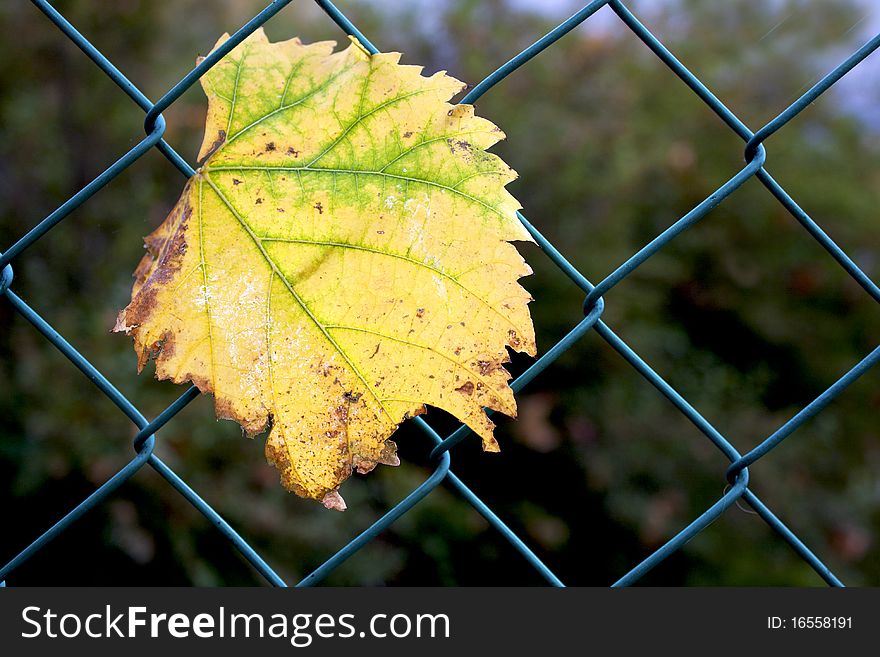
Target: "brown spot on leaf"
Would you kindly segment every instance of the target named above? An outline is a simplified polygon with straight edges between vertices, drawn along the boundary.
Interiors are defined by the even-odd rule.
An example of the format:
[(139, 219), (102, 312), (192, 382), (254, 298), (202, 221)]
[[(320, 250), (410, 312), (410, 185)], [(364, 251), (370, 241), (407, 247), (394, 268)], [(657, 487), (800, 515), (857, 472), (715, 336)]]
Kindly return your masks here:
[(521, 341), (516, 332), (516, 331), (511, 329), (508, 333), (509, 337), (509, 343), (512, 347), (517, 348), (521, 345)]
[(343, 393), (343, 398), (348, 401), (352, 403), (356, 403), (362, 397), (362, 393), (347, 391)]
[(276, 150), (276, 146), (274, 142), (268, 142), (265, 146), (265, 151), (269, 152), (274, 151)]
[[(138, 360), (138, 370), (142, 370), (149, 358), (155, 358), (168, 348), (169, 332), (160, 339), (148, 345), (142, 343), (138, 335), (138, 328), (153, 316), (158, 300), (158, 293), (164, 284), (168, 283), (180, 269), (188, 246), (185, 239), (185, 234), (192, 209), (188, 201), (184, 200), (173, 208), (166, 221), (174, 227), (168, 232), (161, 227), (144, 239), (148, 252), (142, 259), (135, 271), (136, 282), (133, 288), (132, 301), (118, 316), (114, 331), (134, 335)], [(186, 189), (183, 196), (186, 200)]]
[(363, 457), (355, 453), (352, 457), (352, 464), (360, 475), (367, 474), (373, 470), (378, 463), (378, 462)]
[(450, 138), (446, 140), (452, 154), (457, 154), (461, 153), (466, 154), (470, 154), (473, 149), (472, 145), (467, 141)]
[(425, 309), (423, 308), (418, 308), (416, 312), (416, 316), (419, 318), (421, 318), (423, 317), (425, 313)]
[(297, 150), (292, 147), (288, 147), (286, 152), (288, 153), (286, 154), (293, 156), (294, 158), (298, 158), (301, 152)]
[(226, 139), (226, 131), (221, 129), (222, 130), (218, 130), (218, 135), (217, 137), (208, 150), (205, 155), (199, 162), (199, 164), (203, 164), (206, 161), (222, 146)]
[(318, 210), (319, 214), (323, 214), (323, 208), (322, 203), (318, 202), (316, 203), (315, 203), (313, 207), (317, 210)]
[(233, 185), (235, 185), (236, 186), (242, 183), (242, 181), (236, 178), (234, 178), (232, 179)]
[(496, 370), (500, 368), (500, 363), (494, 361), (480, 360), (476, 362), (481, 376), (486, 376), (490, 374)]
[(163, 355), (166, 359), (172, 357), (175, 351), (174, 334), (167, 329), (160, 338), (149, 345), (145, 345), (139, 354), (138, 362), (139, 372), (143, 369), (149, 359), (157, 359)]
[(457, 391), (468, 396), (473, 395), (475, 387), (473, 383), (468, 381), (460, 387), (454, 389)]
[(189, 380), (203, 393), (213, 393), (213, 389), (212, 382), (206, 377), (193, 373), (187, 373), (183, 379), (184, 380)]
[(236, 414), (230, 401), (230, 400), (224, 397), (217, 397), (215, 400), (215, 409), (218, 419), (234, 420), (236, 418)]
[(333, 415), (336, 420), (346, 425), (348, 421), (348, 407), (339, 405), (333, 410)]

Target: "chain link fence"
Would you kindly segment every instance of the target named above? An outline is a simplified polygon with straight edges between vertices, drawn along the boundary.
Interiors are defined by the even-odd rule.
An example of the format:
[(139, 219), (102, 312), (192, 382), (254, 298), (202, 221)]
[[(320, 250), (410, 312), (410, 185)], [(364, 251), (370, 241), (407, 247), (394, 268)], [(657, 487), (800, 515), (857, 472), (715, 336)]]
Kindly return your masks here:
[[(532, 44), (470, 90), (460, 103), (472, 103), (605, 6), (643, 43), (744, 142), (745, 165), (734, 176), (596, 284), (589, 282), (521, 213), (519, 217), (544, 253), (584, 294), (584, 319), (511, 384), (517, 393), (577, 341), (592, 332), (602, 338), (730, 460), (725, 493), (687, 526), (614, 583), (614, 587), (631, 585), (708, 526), (733, 504), (747, 504), (829, 585), (842, 586), (840, 579), (749, 489), (749, 465), (765, 457), (806, 422), (818, 414), (880, 359), (879, 345), (813, 401), (743, 455), (602, 320), (606, 294), (678, 235), (702, 219), (749, 179), (756, 178), (785, 209), (876, 302), (880, 302), (880, 289), (773, 178), (765, 166), (768, 156), (763, 143), (880, 46), (880, 35), (871, 39), (764, 126), (753, 132), (665, 47), (621, 0), (595, 0)], [(156, 147), (187, 179), (196, 172), (163, 138), (166, 126), (162, 113), (240, 42), (292, 1), (275, 0), (238, 30), (230, 39), (202, 61), (154, 104), (57, 10), (47, 0), (32, 0), (33, 4), (146, 113), (144, 139), (0, 254), (0, 296), (43, 335), (138, 427), (132, 460), (1, 569), (0, 582), (95, 506), (110, 498), (119, 486), (147, 465), (157, 472), (220, 531), (269, 583), (280, 586), (288, 585), (269, 564), (220, 514), (155, 454), (158, 431), (199, 394), (193, 386), (150, 422), (102, 373), (14, 291), (12, 261), (148, 151)], [(444, 482), (474, 507), (550, 585), (563, 586), (561, 579), (450, 469), (452, 449), (471, 434), (464, 425), (443, 439), (427, 422), (418, 417), (411, 420), (436, 443), (430, 455), (434, 469), (430, 476), (373, 524), (297, 584), (303, 586), (315, 585)], [(329, 18), (373, 54), (379, 50), (328, 0), (315, 0)]]

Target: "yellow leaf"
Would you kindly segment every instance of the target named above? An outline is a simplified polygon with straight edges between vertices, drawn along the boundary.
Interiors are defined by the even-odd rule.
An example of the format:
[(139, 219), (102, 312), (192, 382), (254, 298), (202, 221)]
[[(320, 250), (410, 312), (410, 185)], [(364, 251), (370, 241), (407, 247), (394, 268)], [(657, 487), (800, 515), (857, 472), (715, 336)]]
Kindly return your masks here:
[(484, 151), (504, 136), (491, 122), (474, 116), (473, 107), (446, 103), (464, 85), (443, 72), (424, 78), (420, 67), (399, 65), (396, 52), (367, 56), (356, 44), (336, 53), (331, 42), (304, 45), (297, 39), (271, 44), (259, 29), (201, 78), (209, 101), (205, 135), (199, 158), (202, 165), (163, 224), (145, 240), (148, 251), (136, 271), (131, 303), (121, 312), (115, 329), (133, 336), (140, 367), (155, 357), (157, 378), (193, 382), (203, 392), (214, 393), (217, 417), (235, 420), (252, 436), (271, 426), (265, 453), (288, 489), (336, 508), (345, 508), (337, 488), (356, 469), (365, 473), (380, 463), (397, 465), (396, 445), (388, 439), (402, 420), (424, 412), (424, 403), (441, 408), (463, 421), (482, 438), (484, 450), (499, 450), (483, 406), (515, 417), (516, 405), (503, 364), (508, 361), (507, 347), (535, 355), (534, 332), (526, 304), (532, 299), (516, 280), (532, 272), (509, 241), (531, 239), (515, 215), (520, 204), (503, 188), (516, 174), (496, 156)]

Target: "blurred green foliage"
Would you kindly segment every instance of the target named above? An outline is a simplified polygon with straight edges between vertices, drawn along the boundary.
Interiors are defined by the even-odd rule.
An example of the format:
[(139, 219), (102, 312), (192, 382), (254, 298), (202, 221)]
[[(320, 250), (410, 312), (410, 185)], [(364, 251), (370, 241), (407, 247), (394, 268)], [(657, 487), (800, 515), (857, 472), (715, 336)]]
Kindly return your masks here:
[[(876, 346), (880, 309), (754, 179), (607, 294), (605, 320), (742, 452), (757, 444)], [(478, 110), (509, 135), (496, 151), (521, 174), (512, 188), (529, 219), (595, 283), (741, 168), (743, 143), (605, 9), (478, 101)], [(605, 585), (615, 580), (714, 502), (723, 492), (726, 460), (692, 425), (592, 332), (520, 395), (520, 420), (499, 420), (500, 455), (483, 455), (473, 440), (453, 450), (453, 469), (569, 584)], [(11, 243), (141, 139), (142, 112), (29, 3), (2, 3), (0, 17), (7, 37), (0, 46), (0, 247)], [(0, 503), (4, 512), (0, 561), (7, 561), (131, 458), (132, 425), (7, 304), (0, 302)], [(142, 252), (141, 238), (162, 220), (182, 189), (181, 175), (157, 152), (150, 152), (15, 261), (15, 290), (152, 418), (184, 390), (137, 373), (130, 343), (108, 332), (130, 292), (130, 275)], [(304, 576), (425, 479), (430, 442), (410, 425), (398, 434), (403, 464), (345, 484), (349, 512), (337, 514), (283, 492), (263, 456), (262, 439), (247, 441), (234, 424), (214, 420), (211, 399), (199, 398), (160, 432), (157, 453), (224, 515), (289, 582)], [(754, 130), (772, 117), (858, 45), (861, 4), (684, 0), (633, 6), (675, 54)], [(753, 490), (848, 583), (880, 585), (880, 371), (866, 374), (827, 410), (750, 469)], [(250, 584), (262, 581), (217, 531), (148, 467), (9, 578), (15, 584)], [(878, 279), (879, 134), (848, 108), (845, 96), (833, 89), (768, 142), (768, 169), (874, 279)], [(332, 584), (540, 584), (540, 578), (467, 504), (442, 487), (330, 576)], [(382, 49), (404, 51), (404, 61), (450, 73), (473, 84), (553, 26), (553, 15), (514, 9), (501, 0), (440, 3), (340, 2), (341, 7)], [(67, 0), (56, 6), (153, 100), (162, 95), (224, 31), (233, 31), (262, 7), (258, 0), (95, 3)], [(819, 578), (758, 518), (735, 507), (643, 580), (653, 584), (821, 584)], [(579, 320), (582, 295), (534, 246), (521, 247), (536, 274), (523, 282), (537, 300), (532, 305), (541, 352), (547, 350)], [(266, 26), (270, 38), (346, 39), (312, 3), (293, 3)], [(168, 141), (191, 160), (201, 139), (205, 100), (196, 86), (166, 112)], [(427, 419), (446, 431), (455, 425), (434, 410)]]

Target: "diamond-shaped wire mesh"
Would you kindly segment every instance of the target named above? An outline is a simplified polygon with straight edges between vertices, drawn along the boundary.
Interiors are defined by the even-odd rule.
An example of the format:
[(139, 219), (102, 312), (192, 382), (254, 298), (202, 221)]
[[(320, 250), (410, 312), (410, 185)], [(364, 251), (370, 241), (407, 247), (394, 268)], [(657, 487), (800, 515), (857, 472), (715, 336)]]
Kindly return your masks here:
[[(880, 289), (795, 201), (764, 167), (767, 157), (763, 144), (880, 45), (880, 34), (866, 43), (773, 119), (754, 133), (741, 121), (650, 32), (621, 0), (594, 0), (475, 86), (460, 102), (471, 104), (509, 75), (607, 5), (627, 28), (640, 40), (745, 143), (745, 166), (735, 175), (594, 286), (522, 215), (518, 216), (545, 253), (585, 293), (583, 320), (511, 384), (517, 393), (577, 341), (592, 331), (606, 341), (713, 443), (731, 462), (726, 474), (729, 485), (722, 497), (651, 555), (617, 580), (615, 586), (630, 585), (708, 526), (729, 507), (742, 499), (830, 585), (843, 586), (839, 579), (749, 488), (748, 466), (768, 454), (797, 429), (820, 412), (880, 359), (880, 345), (792, 418), (745, 454), (740, 454), (722, 434), (704, 418), (602, 320), (606, 294), (672, 240), (708, 214), (751, 177), (760, 181), (769, 192), (874, 300), (880, 303)], [(192, 386), (151, 422), (12, 289), (13, 273), (11, 262), (151, 148), (156, 148), (187, 178), (196, 172), (162, 137), (166, 128), (162, 113), (236, 45), (292, 1), (275, 0), (169, 90), (154, 104), (84, 37), (47, 0), (31, 0), (65, 36), (71, 40), (146, 113), (144, 139), (0, 255), (0, 295), (93, 382), (140, 430), (134, 440), (135, 458), (1, 569), (0, 581), (94, 507), (113, 495), (117, 488), (147, 464), (154, 469), (191, 504), (206, 516), (271, 584), (283, 586), (287, 584), (257, 552), (216, 511), (154, 453), (157, 432), (199, 394)], [(562, 586), (562, 582), (502, 520), (450, 470), (451, 450), (471, 433), (464, 425), (444, 439), (421, 418), (412, 419), (436, 444), (430, 456), (435, 467), (431, 476), (350, 543), (344, 546), (298, 584), (303, 587), (317, 583), (417, 504), (442, 482), (447, 482), (520, 552), (528, 564), (553, 585)], [(315, 0), (329, 18), (373, 53), (378, 49), (328, 0)]]

